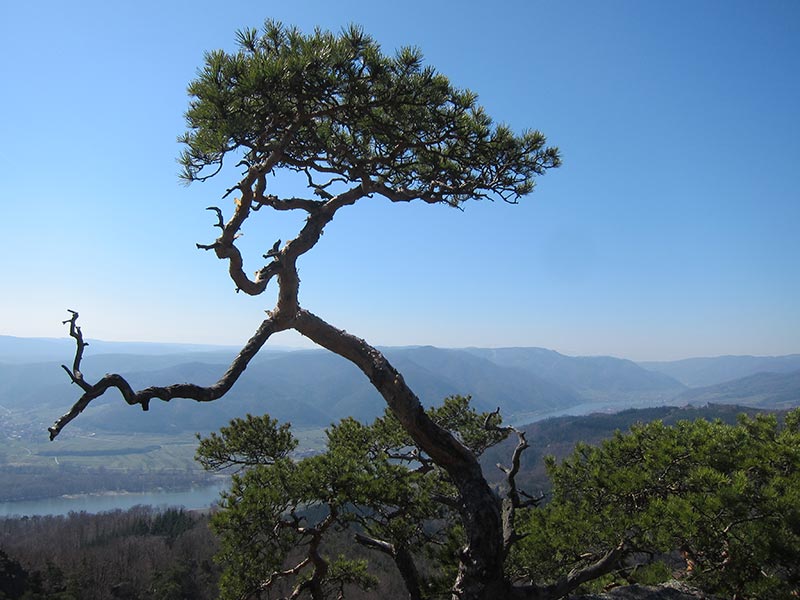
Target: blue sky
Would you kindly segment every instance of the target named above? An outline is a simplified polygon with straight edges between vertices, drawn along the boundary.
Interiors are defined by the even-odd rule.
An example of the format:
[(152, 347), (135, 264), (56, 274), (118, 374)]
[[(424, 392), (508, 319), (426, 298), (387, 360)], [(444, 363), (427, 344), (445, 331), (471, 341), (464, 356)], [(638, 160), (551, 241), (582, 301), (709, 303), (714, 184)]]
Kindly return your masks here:
[[(563, 152), (564, 166), (540, 179), (536, 191), (516, 206), (486, 202), (469, 204), (464, 211), (424, 205), (394, 205), (377, 199), (340, 212), (315, 250), (301, 261), (301, 304), (338, 326), (382, 345), (431, 344), (441, 346), (543, 346), (571, 354), (608, 354), (642, 360), (723, 354), (782, 354), (800, 352), (800, 5), (796, 1), (554, 2), (295, 2), (3, 2), (0, 11), (3, 92), (0, 96), (0, 196), (4, 217), (0, 335), (61, 337), (67, 308), (79, 309), (85, 334), (100, 339), (241, 344), (275, 303), (272, 290), (255, 299), (235, 294), (224, 264), (193, 245), (214, 240), (213, 216), (202, 209), (216, 202), (232, 181), (221, 179), (182, 188), (175, 162), (187, 99), (185, 89), (208, 49), (232, 49), (235, 29), (260, 25), (267, 16), (310, 31), (314, 26), (336, 30), (350, 22), (360, 23), (389, 52), (402, 45), (419, 45), (428, 62), (459, 86), (475, 90), (491, 116), (517, 129), (538, 128)], [(243, 247), (258, 257), (276, 238), (290, 238), (297, 224), (286, 217), (264, 217), (244, 230)], [(301, 338), (282, 334), (274, 343), (300, 345)]]

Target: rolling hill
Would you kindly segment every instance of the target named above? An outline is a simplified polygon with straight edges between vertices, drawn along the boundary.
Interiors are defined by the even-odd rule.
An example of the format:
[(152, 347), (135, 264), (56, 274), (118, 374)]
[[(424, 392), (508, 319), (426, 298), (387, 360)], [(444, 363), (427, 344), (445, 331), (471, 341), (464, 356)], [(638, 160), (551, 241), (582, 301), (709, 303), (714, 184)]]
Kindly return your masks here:
[(800, 405), (800, 370), (787, 373), (764, 372), (710, 386), (690, 389), (676, 397), (677, 402), (698, 405), (713, 403), (718, 404), (739, 404), (749, 406), (772, 409), (786, 409)]
[(499, 348), (491, 349), (471, 348), (467, 351), (488, 359), (499, 365), (520, 368), (543, 379), (571, 389), (578, 393), (586, 400), (668, 400), (684, 389), (684, 385), (668, 375), (644, 369), (632, 361), (606, 356), (572, 357), (542, 348)]
[(726, 356), (695, 358), (666, 362), (641, 362), (637, 364), (647, 369), (667, 375), (681, 382), (688, 387), (702, 387), (739, 379), (762, 372), (783, 373), (800, 370), (800, 353), (782, 356)]
[[(800, 356), (774, 357), (724, 357), (642, 365), (623, 359), (603, 356), (575, 358), (542, 348), (482, 348), (450, 349), (422, 346), (382, 348), (426, 406), (452, 394), (471, 395), (477, 410), (493, 410), (499, 406), (507, 421), (525, 424), (558, 413), (580, 414), (662, 404), (738, 403), (756, 406), (783, 407), (800, 404), (800, 372), (785, 372)], [(360, 371), (349, 362), (324, 350), (293, 350), (266, 348), (254, 359), (230, 393), (220, 400), (207, 404), (190, 401), (153, 402), (149, 413), (128, 407), (114, 391), (95, 401), (74, 424), (81, 429), (155, 433), (209, 431), (218, 429), (233, 417), (267, 412), (298, 427), (320, 428), (349, 415), (367, 422), (384, 412), (385, 404)], [(30, 414), (53, 420), (73, 403), (79, 394), (57, 362), (25, 362), (24, 357), (51, 358), (57, 350), (63, 363), (71, 360), (73, 349), (68, 340), (39, 340), (0, 336), (0, 414), (12, 415), (18, 421)], [(88, 380), (96, 380), (108, 371), (123, 374), (135, 388), (189, 381), (210, 385), (224, 373), (234, 353), (229, 348), (91, 342), (82, 366)], [(702, 381), (757, 367), (773, 368), (778, 371), (691, 390), (682, 381)]]
[[(385, 403), (360, 371), (345, 359), (325, 351), (299, 351), (266, 357), (252, 363), (226, 397), (213, 403), (199, 405), (195, 402), (176, 400), (168, 404), (152, 403), (150, 414), (133, 411), (117, 399), (105, 398), (81, 416), (81, 427), (135, 431), (210, 431), (227, 423), (231, 418), (249, 413), (260, 414), (265, 412), (282, 421), (290, 421), (298, 427), (324, 427), (348, 415), (367, 422), (384, 413)], [(581, 402), (580, 396), (520, 369), (500, 366), (466, 352), (432, 348), (388, 349), (387, 354), (425, 404), (433, 404), (450, 394), (472, 394), (476, 407), (482, 410), (492, 410), (499, 406), (505, 414), (564, 408)], [(128, 376), (134, 386), (157, 385), (187, 380), (209, 385), (223, 373), (228, 365), (191, 362), (171, 366), (160, 370), (133, 373)]]

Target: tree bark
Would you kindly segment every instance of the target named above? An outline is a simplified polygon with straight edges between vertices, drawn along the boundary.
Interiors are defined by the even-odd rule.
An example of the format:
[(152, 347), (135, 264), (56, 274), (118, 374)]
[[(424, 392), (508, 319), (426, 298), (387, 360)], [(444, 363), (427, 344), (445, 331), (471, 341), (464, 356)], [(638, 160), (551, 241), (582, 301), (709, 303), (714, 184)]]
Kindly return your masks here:
[(351, 361), (365, 374), (417, 445), (447, 472), (459, 492), (460, 504), (459, 510), (467, 537), (467, 545), (461, 552), (459, 572), (453, 590), (453, 600), (491, 600), (505, 597), (507, 586), (503, 571), (503, 529), (501, 519), (500, 500), (487, 484), (477, 458), (448, 431), (440, 427), (429, 418), (419, 400), (398, 372), (380, 352), (362, 339), (335, 328), (320, 318), (302, 309), (294, 320), (294, 328), (319, 345)]
[(355, 539), (358, 543), (366, 547), (377, 550), (391, 557), (395, 563), (406, 587), (408, 594), (408, 600), (423, 600), (420, 588), (420, 582), (419, 573), (413, 556), (407, 547), (403, 546), (399, 547), (386, 541), (375, 539), (359, 533), (356, 533)]

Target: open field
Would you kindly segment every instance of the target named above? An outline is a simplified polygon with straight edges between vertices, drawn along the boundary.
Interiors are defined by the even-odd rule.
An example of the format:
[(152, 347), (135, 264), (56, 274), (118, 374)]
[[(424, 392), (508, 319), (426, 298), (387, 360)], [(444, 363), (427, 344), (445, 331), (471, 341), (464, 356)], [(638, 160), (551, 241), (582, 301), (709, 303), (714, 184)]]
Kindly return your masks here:
[[(5, 411), (0, 426), (0, 466), (37, 466), (64, 465), (91, 468), (101, 467), (120, 470), (132, 469), (149, 471), (164, 470), (200, 470), (200, 466), (193, 458), (198, 443), (195, 434), (187, 432), (165, 433), (126, 433), (87, 430), (77, 426), (67, 430), (53, 442), (48, 439), (47, 426), (59, 412), (51, 407), (28, 412), (16, 411)], [(318, 452), (324, 448), (325, 434), (323, 428), (299, 428), (293, 431), (299, 441), (298, 452), (302, 454)]]
[[(179, 490), (211, 485), (218, 480), (213, 474), (205, 472), (194, 457), (198, 441), (195, 435), (189, 432), (163, 433), (128, 433), (97, 431), (73, 427), (53, 442), (49, 441), (45, 424), (56, 413), (50, 408), (31, 412), (5, 411), (0, 428), (0, 502), (56, 497), (68, 494), (116, 493)], [(316, 428), (295, 431), (299, 439), (298, 456), (323, 450), (325, 439), (324, 429)]]

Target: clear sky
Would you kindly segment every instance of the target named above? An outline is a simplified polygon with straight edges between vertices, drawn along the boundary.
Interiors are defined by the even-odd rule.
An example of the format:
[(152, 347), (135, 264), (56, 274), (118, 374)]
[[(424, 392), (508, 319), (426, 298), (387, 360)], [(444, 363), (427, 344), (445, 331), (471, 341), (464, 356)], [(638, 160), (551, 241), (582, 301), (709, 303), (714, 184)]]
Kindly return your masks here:
[[(275, 300), (273, 291), (254, 299), (235, 294), (224, 263), (193, 245), (214, 241), (213, 215), (205, 211), (234, 182), (223, 179), (181, 187), (176, 160), (187, 100), (185, 89), (208, 49), (233, 49), (234, 31), (274, 18), (307, 30), (359, 23), (390, 52), (402, 45), (420, 46), (428, 62), (459, 86), (475, 90), (491, 116), (517, 129), (538, 128), (563, 152), (564, 166), (540, 179), (536, 191), (516, 206), (485, 202), (468, 204), (465, 211), (422, 205), (394, 205), (378, 199), (341, 211), (316, 248), (301, 261), (301, 304), (334, 324), (379, 345), (544, 346), (569, 354), (607, 354), (641, 360), (724, 354), (784, 354), (800, 351), (800, 4), (794, 0), (760, 2), (727, 0), (544, 2), (207, 1), (66, 2), (1, 2), (0, 186), (3, 220), (1, 259), (0, 335), (62, 337), (67, 308), (79, 309), (85, 334), (98, 339), (241, 344), (251, 335)], [(295, 223), (262, 216), (263, 223), (246, 228), (242, 243), (258, 257), (275, 239), (293, 237)], [(274, 343), (294, 346), (303, 340), (282, 334)]]

